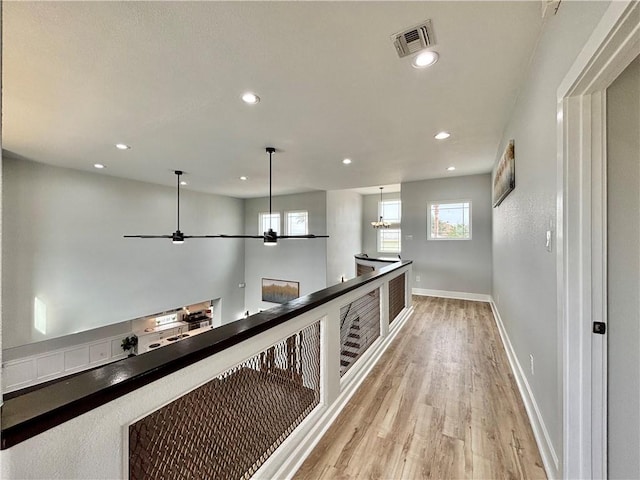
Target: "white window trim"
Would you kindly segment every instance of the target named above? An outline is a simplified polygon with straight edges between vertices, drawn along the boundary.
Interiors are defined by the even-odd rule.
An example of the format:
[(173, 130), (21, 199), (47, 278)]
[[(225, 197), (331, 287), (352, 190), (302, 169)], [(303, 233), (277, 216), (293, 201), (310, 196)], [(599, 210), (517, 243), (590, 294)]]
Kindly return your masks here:
[(308, 235), (309, 231), (309, 214), (308, 210), (292, 210), (290, 211), (285, 211), (284, 217), (284, 221), (285, 231), (284, 235), (290, 235), (289, 228), (288, 214), (295, 214), (302, 213), (306, 214), (306, 220), (305, 231), (304, 235)]
[[(454, 199), (452, 200), (435, 200), (427, 202), (427, 241), (465, 241), (472, 240), (472, 203), (471, 199)], [(432, 205), (439, 204), (453, 204), (456, 203), (469, 203), (469, 236), (466, 238), (433, 238), (431, 235), (431, 209)]]

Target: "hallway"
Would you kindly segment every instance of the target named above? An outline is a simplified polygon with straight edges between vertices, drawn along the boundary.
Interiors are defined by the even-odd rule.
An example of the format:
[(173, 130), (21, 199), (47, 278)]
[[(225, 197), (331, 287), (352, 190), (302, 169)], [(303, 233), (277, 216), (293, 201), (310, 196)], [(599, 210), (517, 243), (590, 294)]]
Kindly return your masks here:
[(527, 416), (508, 363), (489, 303), (414, 296), (414, 314), (296, 474), (295, 479), (342, 478), (416, 479), (420, 478), (451, 479), (546, 478), (542, 463)]

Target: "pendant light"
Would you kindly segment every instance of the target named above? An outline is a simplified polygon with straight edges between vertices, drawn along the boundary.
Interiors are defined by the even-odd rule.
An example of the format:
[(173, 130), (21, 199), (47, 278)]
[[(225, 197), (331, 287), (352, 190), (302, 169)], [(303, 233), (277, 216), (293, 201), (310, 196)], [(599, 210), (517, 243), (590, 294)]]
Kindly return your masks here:
[[(376, 229), (383, 228), (390, 228), (391, 224), (389, 222), (385, 222), (382, 215), (380, 215), (379, 219), (380, 220), (371, 222), (372, 227)], [(382, 193), (383, 187), (379, 187), (380, 191), (380, 208), (382, 211)]]

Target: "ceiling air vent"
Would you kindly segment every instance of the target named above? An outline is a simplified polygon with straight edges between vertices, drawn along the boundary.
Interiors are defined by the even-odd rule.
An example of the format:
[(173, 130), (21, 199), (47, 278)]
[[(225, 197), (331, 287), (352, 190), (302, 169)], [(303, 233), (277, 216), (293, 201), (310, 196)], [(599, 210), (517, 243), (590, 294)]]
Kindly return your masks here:
[(431, 47), (436, 44), (435, 36), (432, 25), (431, 20), (427, 20), (404, 31), (395, 34), (391, 37), (397, 52), (400, 58), (410, 55), (426, 48)]

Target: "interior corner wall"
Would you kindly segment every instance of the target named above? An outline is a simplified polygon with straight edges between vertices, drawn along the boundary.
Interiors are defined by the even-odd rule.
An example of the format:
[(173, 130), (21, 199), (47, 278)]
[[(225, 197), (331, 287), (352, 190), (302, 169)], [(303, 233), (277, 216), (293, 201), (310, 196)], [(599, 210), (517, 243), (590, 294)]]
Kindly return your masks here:
[(362, 195), (351, 191), (327, 191), (327, 233), (329, 237), (327, 241), (327, 287), (341, 282), (342, 278), (347, 279), (354, 278), (356, 274), (354, 255), (362, 252), (362, 233), (361, 224), (363, 216), (363, 202)]
[[(262, 301), (261, 283), (264, 278), (299, 282), (301, 296), (326, 288), (327, 270), (327, 238), (305, 240), (301, 239), (279, 240), (277, 246), (265, 246), (260, 239), (244, 239), (245, 245), (245, 309), (252, 314), (278, 305)], [(273, 197), (272, 202), (272, 211), (281, 213), (281, 225), (273, 229), (283, 236), (282, 225), (286, 211), (306, 210), (308, 213), (309, 233), (326, 236), (327, 222), (326, 216), (327, 200), (326, 191), (314, 192)], [(245, 200), (245, 234), (262, 235), (259, 231), (259, 213), (269, 211), (269, 198), (265, 197)]]
[[(367, 195), (363, 196), (362, 238), (362, 253), (365, 253), (371, 257), (395, 257), (397, 254), (389, 253), (379, 252), (377, 243), (377, 230), (371, 226), (371, 221), (377, 221), (379, 217), (379, 212), (378, 207), (380, 200), (380, 195), (379, 194)], [(391, 193), (383, 193), (383, 200), (392, 200), (401, 198), (401, 192), (395, 192)], [(404, 216), (404, 206), (402, 206), (401, 214)], [(404, 247), (401, 244), (401, 249)]]
[[(402, 183), (402, 259), (413, 260), (413, 284), (415, 289), (445, 291), (476, 294), (490, 294), (492, 285), (491, 210), (491, 179), (489, 174), (484, 174)], [(429, 201), (446, 201), (449, 200), (471, 200), (471, 240), (427, 240), (427, 205)]]
[[(545, 245), (547, 229), (556, 230), (556, 173), (557, 151), (556, 125), (557, 88), (608, 6), (608, 2), (577, 2), (562, 2), (556, 15), (550, 16), (545, 24), (526, 79), (521, 89), (496, 156), (496, 162), (510, 138), (515, 141), (516, 187), (493, 212), (493, 298), (518, 361), (525, 374), (557, 458), (562, 458), (562, 397), (560, 377), (561, 359), (558, 351), (561, 331), (557, 314), (556, 250), (548, 252)], [(530, 355), (533, 355), (534, 371), (530, 368)]]
[[(170, 239), (124, 239), (123, 234), (169, 234), (176, 229), (176, 189), (172, 188), (4, 157), (3, 165), (2, 220), (4, 226), (2, 247), (3, 349), (60, 337), (215, 298), (222, 298), (223, 318), (225, 322), (240, 318), (244, 302), (243, 293), (238, 287), (244, 276), (244, 244), (242, 240), (188, 240), (182, 245), (173, 245)], [(200, 234), (241, 231), (243, 224), (243, 200), (181, 190), (181, 229), (188, 234)], [(33, 319), (34, 300), (37, 296), (46, 306), (46, 335), (36, 331)]]

